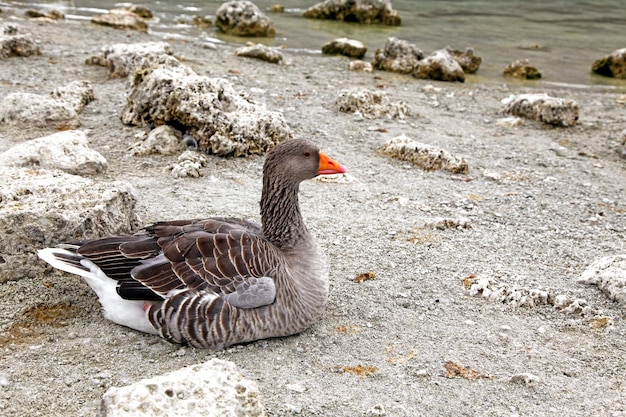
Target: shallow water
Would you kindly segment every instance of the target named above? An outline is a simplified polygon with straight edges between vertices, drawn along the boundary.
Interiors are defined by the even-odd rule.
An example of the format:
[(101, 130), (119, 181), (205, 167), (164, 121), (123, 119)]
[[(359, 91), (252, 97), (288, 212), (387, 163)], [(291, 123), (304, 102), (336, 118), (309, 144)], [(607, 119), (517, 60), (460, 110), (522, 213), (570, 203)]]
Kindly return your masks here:
[[(286, 7), (285, 13), (273, 14), (267, 11), (276, 0), (255, 0), (256, 5), (265, 10), (277, 29), (277, 38), (261, 40), (269, 45), (281, 45), (292, 51), (304, 53), (318, 53), (323, 43), (338, 37), (349, 37), (363, 41), (370, 48), (366, 59), (371, 59), (376, 48), (383, 47), (388, 37), (395, 36), (415, 44), (426, 53), (448, 46), (458, 49), (472, 47), (477, 55), (484, 59), (477, 76), (469, 76), (468, 82), (503, 82), (502, 70), (506, 64), (521, 58), (528, 58), (543, 74), (542, 80), (524, 83), (537, 86), (562, 85), (576, 87), (611, 86), (621, 90), (626, 89), (626, 80), (617, 80), (592, 74), (590, 69), (593, 61), (617, 49), (626, 47), (626, 9), (621, 0), (589, 1), (582, 0), (542, 1), (483, 1), (473, 0), (425, 1), (397, 0), (392, 2), (404, 21), (400, 27), (393, 27), (303, 19), (300, 13), (318, 1), (287, 0), (278, 1)], [(213, 16), (222, 1), (202, 1), (197, 0), (180, 3), (164, 1), (148, 3), (156, 17), (150, 22), (150, 32), (165, 37), (172, 35), (245, 44), (250, 39), (229, 37), (219, 33), (215, 28), (199, 29), (179, 22), (188, 21), (195, 15)], [(114, 7), (118, 2), (86, 0), (82, 1), (18, 1), (0, 2), (0, 6), (27, 8), (44, 7), (62, 10), (68, 19), (86, 19), (90, 16)], [(507, 78), (505, 82), (516, 82)]]

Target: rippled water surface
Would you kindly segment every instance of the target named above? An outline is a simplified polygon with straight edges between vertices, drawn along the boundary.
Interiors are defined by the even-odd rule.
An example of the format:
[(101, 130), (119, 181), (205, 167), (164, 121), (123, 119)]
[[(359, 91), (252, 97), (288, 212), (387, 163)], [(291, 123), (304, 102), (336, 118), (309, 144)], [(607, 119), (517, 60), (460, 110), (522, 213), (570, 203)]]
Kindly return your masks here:
[[(408, 40), (426, 53), (448, 46), (458, 49), (473, 47), (476, 55), (483, 57), (483, 63), (477, 75), (469, 78), (468, 82), (503, 82), (502, 70), (507, 63), (520, 58), (527, 58), (544, 73), (539, 85), (549, 84), (579, 86), (614, 86), (621, 90), (626, 88), (626, 81), (612, 79), (591, 74), (590, 69), (594, 60), (620, 48), (626, 48), (626, 8), (622, 0), (598, 1), (569, 0), (565, 1), (466, 1), (460, 0), (438, 1), (423, 1), (397, 0), (392, 3), (402, 17), (402, 26), (395, 27), (303, 19), (301, 13), (318, 1), (286, 0), (256, 0), (256, 4), (265, 11), (272, 20), (277, 30), (276, 38), (262, 41), (271, 45), (283, 45), (290, 50), (305, 53), (318, 53), (324, 43), (335, 38), (345, 36), (363, 41), (370, 48), (366, 59), (371, 59), (374, 50), (383, 46), (388, 37), (393, 36)], [(172, 34), (204, 39), (217, 39), (227, 42), (244, 43), (250, 39), (227, 37), (217, 32), (215, 28), (199, 29), (183, 23), (198, 15), (213, 16), (222, 1), (197, 1), (175, 2), (160, 1), (145, 3), (156, 16), (150, 23), (151, 33), (166, 37)], [(116, 6), (116, 1), (46, 1), (0, 2), (2, 6), (24, 8), (52, 8), (63, 11), (68, 19), (83, 19)], [(271, 14), (268, 7), (277, 2), (287, 7), (284, 14)]]

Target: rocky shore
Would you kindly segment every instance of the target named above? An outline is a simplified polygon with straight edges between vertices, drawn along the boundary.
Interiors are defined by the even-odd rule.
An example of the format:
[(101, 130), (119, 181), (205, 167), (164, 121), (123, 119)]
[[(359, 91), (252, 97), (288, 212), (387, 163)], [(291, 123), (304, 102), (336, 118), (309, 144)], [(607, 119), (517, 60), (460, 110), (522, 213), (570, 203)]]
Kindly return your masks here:
[[(4, 118), (0, 126), (2, 260), (0, 286), (0, 414), (15, 416), (94, 416), (107, 390), (210, 361), (223, 369), (235, 368), (258, 389), (258, 415), (341, 416), (390, 415), (626, 416), (626, 296), (623, 291), (626, 273), (626, 163), (624, 157), (626, 88), (541, 89), (513, 83), (472, 84), (434, 81), (386, 71), (348, 71), (348, 57), (295, 55), (283, 50), (280, 64), (235, 55), (237, 46), (155, 38), (148, 32), (118, 30), (88, 22), (10, 19), (0, 15), (0, 23), (15, 25), (38, 41), (39, 53), (26, 57), (0, 58), (0, 97), (28, 93), (42, 98), (24, 109), (32, 109), (48, 98), (68, 111), (69, 124), (39, 117), (23, 124), (17, 101), (0, 103)], [(228, 142), (201, 141), (202, 126), (180, 131), (169, 152), (155, 151), (170, 139), (148, 138), (162, 120), (139, 114), (137, 77), (93, 63), (114, 45), (165, 42), (164, 53), (177, 61), (178, 73), (218, 81), (234, 105), (266, 120), (279, 141), (289, 136), (310, 138), (350, 170), (332, 181), (310, 181), (302, 186), (301, 203), (306, 221), (331, 260), (331, 294), (326, 314), (318, 324), (298, 336), (256, 342), (215, 352), (182, 347), (113, 324), (102, 317), (97, 299), (79, 278), (50, 271), (33, 256), (39, 245), (50, 245), (73, 224), (88, 235), (133, 228), (162, 219), (231, 215), (257, 220), (264, 148), (222, 152)], [(67, 143), (72, 154), (78, 147), (97, 153), (91, 164), (74, 164), (75, 172), (45, 166), (54, 147), (46, 137), (77, 131)], [(93, 198), (89, 212), (75, 211), (62, 220), (52, 216), (88, 197)], [(206, 153), (181, 161), (189, 135)], [(187, 105), (176, 108), (178, 129), (194, 114)], [(39, 188), (26, 186), (35, 175), (47, 175)], [(238, 126), (237, 112), (224, 126)]]

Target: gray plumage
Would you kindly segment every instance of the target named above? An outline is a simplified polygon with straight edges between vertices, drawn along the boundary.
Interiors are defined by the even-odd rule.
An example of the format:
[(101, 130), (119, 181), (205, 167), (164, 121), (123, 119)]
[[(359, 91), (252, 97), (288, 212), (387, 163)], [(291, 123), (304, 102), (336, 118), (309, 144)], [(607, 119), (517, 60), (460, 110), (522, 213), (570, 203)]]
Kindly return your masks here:
[(328, 296), (328, 269), (325, 257), (303, 222), (298, 203), (299, 182), (319, 175), (345, 172), (345, 168), (321, 153), (313, 143), (303, 140), (287, 140), (276, 146), (267, 156), (263, 171), (263, 189), (260, 206), (262, 226), (246, 220), (228, 217), (162, 222), (150, 225), (134, 235), (112, 237), (68, 244), (39, 251), (39, 256), (57, 268), (83, 276), (98, 295), (106, 317), (118, 323), (143, 331), (155, 333), (170, 341), (204, 348), (219, 349), (238, 343), (298, 333), (312, 325), (324, 311)]

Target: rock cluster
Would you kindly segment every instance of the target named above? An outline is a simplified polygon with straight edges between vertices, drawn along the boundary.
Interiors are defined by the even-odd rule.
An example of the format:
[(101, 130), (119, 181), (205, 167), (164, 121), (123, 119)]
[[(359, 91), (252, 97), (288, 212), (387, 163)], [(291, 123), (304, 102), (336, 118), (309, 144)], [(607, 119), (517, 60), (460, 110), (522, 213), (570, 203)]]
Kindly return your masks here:
[(503, 73), (504, 75), (511, 76), (516, 78), (529, 79), (540, 79), (542, 76), (541, 72), (534, 66), (530, 64), (529, 59), (520, 59), (509, 64), (504, 68)]
[(401, 135), (386, 142), (380, 150), (382, 154), (395, 158), (409, 162), (427, 171), (440, 170), (445, 170), (457, 174), (467, 174), (469, 170), (467, 162), (462, 158), (456, 156), (444, 149), (415, 141), (405, 135)]
[(19, 33), (20, 31), (18, 26), (14, 24), (8, 24), (3, 29), (3, 33), (0, 37), (0, 57), (5, 58), (17, 56), (20, 57), (25, 57), (42, 54), (40, 48), (36, 40), (31, 35)]
[(397, 10), (393, 9), (391, 0), (326, 0), (311, 7), (303, 12), (303, 17), (308, 18), (337, 20), (349, 22), (368, 23), (381, 23), (387, 25), (397, 26), (401, 24), (401, 18), (398, 13)]
[(216, 26), (224, 33), (236, 36), (271, 37), (275, 36), (275, 29), (270, 19), (253, 3), (249, 1), (230, 1), (221, 5), (216, 12)]
[(447, 48), (435, 51), (427, 56), (413, 44), (391, 36), (387, 41), (384, 48), (376, 50), (372, 65), (377, 69), (407, 74), (411, 74), (415, 77), (421, 79), (430, 79), (444, 81), (455, 81), (464, 82), (466, 73), (475, 73), (479, 68), (482, 58), (475, 56), (472, 49), (468, 48), (465, 52), (457, 51)]
[(579, 115), (579, 106), (574, 100), (552, 97), (546, 94), (521, 94), (509, 98), (505, 100), (505, 106), (503, 113), (535, 120), (548, 124), (561, 127), (565, 127), (574, 126), (577, 122)]
[(465, 82), (465, 75), (462, 67), (450, 53), (445, 49), (440, 49), (442, 50), (434, 51), (432, 54), (417, 62), (417, 63), (411, 74), (416, 78), (421, 79), (430, 79), (444, 81), (452, 81)]
[(282, 114), (266, 110), (264, 107), (236, 92), (230, 83), (224, 79), (199, 76), (190, 68), (169, 55), (162, 55), (159, 59), (145, 58), (134, 71), (130, 83), (126, 104), (121, 114), (122, 123), (134, 125), (155, 124), (153, 125), (173, 124), (195, 138), (199, 149), (208, 153), (224, 156), (241, 156), (251, 154), (262, 154), (284, 139), (291, 137), (291, 132)]
[(205, 363), (187, 367), (158, 376), (142, 380), (128, 386), (111, 388), (104, 394), (99, 411), (101, 417), (128, 417), (141, 415), (145, 417), (168, 416), (184, 416), (229, 417), (243, 416), (252, 417), (262, 417), (267, 415), (256, 383), (244, 377), (233, 362), (213, 358)]
[(376, 50), (372, 64), (377, 69), (406, 74), (410, 74), (420, 60), (424, 58), (424, 53), (414, 45), (405, 40), (392, 37), (386, 41), (384, 48)]
[(394, 103), (390, 103), (388, 97), (383, 92), (372, 91), (365, 89), (353, 88), (339, 91), (338, 95), (335, 101), (335, 108), (339, 111), (349, 113), (356, 113), (365, 118), (375, 118), (382, 117), (403, 119), (408, 116), (411, 112), (408, 106), (402, 101)]
[(29, 93), (13, 93), (6, 96), (0, 107), (0, 122), (13, 125), (43, 127), (50, 127), (58, 129), (74, 129), (80, 126), (80, 121), (78, 116), (83, 110), (85, 106), (95, 99), (94, 92), (91, 85), (88, 81), (74, 81), (65, 86), (55, 89), (47, 96)]
[(626, 48), (622, 48), (614, 51), (608, 55), (595, 61), (592, 65), (592, 72), (605, 76), (626, 79)]

